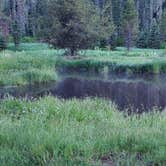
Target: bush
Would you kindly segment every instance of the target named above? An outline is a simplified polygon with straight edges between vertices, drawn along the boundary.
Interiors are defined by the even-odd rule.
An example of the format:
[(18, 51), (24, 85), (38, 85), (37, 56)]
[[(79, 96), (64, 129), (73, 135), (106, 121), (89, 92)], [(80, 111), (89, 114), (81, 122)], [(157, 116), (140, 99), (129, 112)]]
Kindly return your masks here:
[(22, 38), (21, 41), (23, 43), (32, 43), (36, 42), (36, 39), (32, 37), (30, 37), (26, 36)]
[(163, 42), (161, 45), (161, 49), (166, 49), (166, 42)]
[(148, 46), (148, 33), (146, 32), (141, 32), (137, 40), (136, 46), (139, 48), (147, 48)]
[(3, 37), (5, 36), (0, 33), (0, 51), (1, 51), (7, 48), (7, 41), (5, 37)]

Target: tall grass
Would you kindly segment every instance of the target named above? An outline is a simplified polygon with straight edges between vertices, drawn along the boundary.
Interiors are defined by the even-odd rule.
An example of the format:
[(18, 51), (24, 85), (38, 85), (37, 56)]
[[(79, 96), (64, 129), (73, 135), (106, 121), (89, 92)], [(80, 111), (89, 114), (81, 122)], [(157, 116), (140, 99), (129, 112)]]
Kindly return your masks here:
[(57, 78), (57, 77), (55, 69), (55, 64), (58, 53), (59, 52), (55, 50), (51, 50), (44, 44), (38, 44), (32, 43), (34, 44), (22, 44), (20, 48), (21, 50), (16, 52), (9, 50), (0, 53), (0, 85), (21, 85), (25, 84), (34, 83), (45, 82), (58, 79)]
[(40, 43), (22, 43), (17, 51), (14, 50), (14, 45), (10, 43), (8, 50), (0, 53), (0, 85), (21, 85), (30, 83), (43, 82), (49, 81), (58, 79), (54, 71), (57, 68), (64, 68), (68, 70), (72, 69), (80, 71), (79, 69), (86, 69), (89, 71), (93, 71), (97, 72), (102, 71), (106, 67), (108, 68), (107, 72), (116, 72), (139, 73), (161, 73), (166, 72), (166, 56), (163, 56), (163, 50), (139, 49), (133, 48), (129, 54), (124, 48), (119, 48), (115, 51), (89, 50), (80, 51), (80, 59), (68, 58), (62, 56), (65, 50), (57, 50), (49, 48), (48, 44)]
[(72, 68), (77, 70), (79, 68), (83, 68), (88, 70), (92, 70), (94, 69), (100, 71), (106, 66), (108, 67), (110, 72), (120, 72), (141, 73), (153, 73), (153, 74), (166, 72), (166, 56), (164, 56), (163, 51), (164, 50), (138, 49), (134, 49), (129, 53), (125, 52), (122, 48), (115, 51), (109, 51), (91, 50), (83, 51), (81, 52), (81, 56), (82, 58), (74, 60), (73, 59), (69, 59), (62, 57), (59, 58), (57, 65), (61, 68), (67, 68), (67, 70)]
[(82, 101), (74, 99), (67, 101), (56, 99), (52, 97), (46, 97), (36, 101), (30, 101), (13, 99), (11, 98), (1, 101), (0, 106), (0, 162), (2, 166), (18, 165), (44, 165), (57, 166), (66, 165), (70, 166), (77, 165), (101, 165), (102, 160), (105, 156), (109, 156), (112, 162), (117, 165), (149, 165), (151, 164), (166, 165), (166, 116), (165, 112), (161, 113), (152, 113), (140, 115), (126, 116), (122, 113), (118, 112), (115, 106), (108, 101), (97, 99), (86, 99)]

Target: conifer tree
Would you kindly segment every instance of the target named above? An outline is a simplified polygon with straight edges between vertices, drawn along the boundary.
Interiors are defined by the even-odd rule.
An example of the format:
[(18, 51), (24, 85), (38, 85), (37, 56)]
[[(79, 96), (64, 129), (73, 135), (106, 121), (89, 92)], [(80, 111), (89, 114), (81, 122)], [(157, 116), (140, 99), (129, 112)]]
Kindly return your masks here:
[(159, 49), (161, 45), (161, 38), (159, 28), (160, 27), (156, 24), (158, 23), (153, 22), (153, 24), (150, 32), (148, 38), (148, 47), (150, 48)]
[(124, 5), (123, 13), (122, 18), (122, 25), (123, 33), (125, 41), (126, 46), (128, 51), (130, 50), (130, 48), (135, 40), (136, 36), (138, 32), (138, 19), (136, 10), (134, 0), (126, 0), (125, 4)]
[(46, 40), (55, 47), (63, 48), (68, 50), (68, 55), (76, 55), (77, 51), (80, 49), (85, 49), (94, 45), (98, 41), (102, 38), (110, 37), (108, 36), (111, 35), (112, 31), (112, 25), (111, 27), (109, 23), (108, 17), (103, 16), (105, 15), (107, 11), (106, 11), (100, 15), (98, 13), (95, 6), (88, 0), (50, 0), (48, 7), (48, 13), (47, 17), (49, 17), (49, 20), (53, 20), (50, 22), (49, 29), (47, 27), (45, 31), (46, 36)]
[(136, 46), (139, 48), (147, 48), (148, 46), (148, 33), (145, 31), (143, 31), (139, 33), (139, 35), (137, 39)]
[(1, 8), (0, 11), (0, 51), (3, 51), (1, 50), (6, 49), (8, 43), (9, 31), (8, 21), (6, 16), (2, 13)]
[[(112, 15), (112, 4), (110, 0), (104, 0), (104, 2), (103, 0), (101, 4), (100, 2), (100, 5), (98, 9), (100, 18), (99, 20), (100, 30), (100, 35), (101, 37), (99, 43), (100, 41), (100, 46), (103, 47), (104, 47), (109, 44), (110, 44), (110, 47), (113, 42), (111, 37), (114, 31), (114, 27)], [(112, 46), (115, 47), (115, 46), (116, 45)]]
[(25, 28), (24, 24), (25, 20), (24, 15), (25, 10), (24, 9), (24, 0), (9, 0), (9, 14), (11, 18), (11, 31), (13, 38), (16, 49), (19, 47), (20, 41), (22, 36), (25, 32)]
[(162, 17), (160, 21), (160, 28), (161, 38), (163, 42), (166, 42), (166, 8), (163, 12)]

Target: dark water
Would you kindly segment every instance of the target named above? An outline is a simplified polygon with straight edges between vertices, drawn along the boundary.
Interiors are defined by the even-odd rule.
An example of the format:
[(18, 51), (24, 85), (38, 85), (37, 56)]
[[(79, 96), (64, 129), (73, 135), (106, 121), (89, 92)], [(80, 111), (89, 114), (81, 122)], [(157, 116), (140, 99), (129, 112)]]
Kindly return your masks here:
[(106, 79), (103, 77), (94, 77), (92, 80), (84, 76), (70, 76), (63, 78), (58, 82), (52, 82), (48, 84), (44, 84), (32, 86), (30, 85), (25, 87), (19, 88), (0, 88), (0, 95), (2, 99), (7, 93), (13, 96), (18, 97), (23, 97), (27, 96), (28, 98), (33, 97), (37, 97), (45, 95), (50, 94), (54, 96), (63, 98), (68, 99), (73, 98), (96, 97), (100, 97), (108, 99), (112, 101), (117, 104), (118, 108), (122, 110), (127, 109), (140, 112), (145, 111), (151, 110), (155, 107), (159, 107), (162, 111), (166, 106), (166, 75), (152, 75), (130, 76), (126, 76), (124, 75), (122, 76), (113, 75)]

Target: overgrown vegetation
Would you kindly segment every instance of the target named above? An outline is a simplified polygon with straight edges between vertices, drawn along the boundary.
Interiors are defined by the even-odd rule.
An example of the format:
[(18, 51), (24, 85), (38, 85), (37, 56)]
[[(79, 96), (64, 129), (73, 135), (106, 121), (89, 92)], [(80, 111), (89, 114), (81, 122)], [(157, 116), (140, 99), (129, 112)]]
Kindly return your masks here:
[[(0, 54), (0, 85), (18, 85), (31, 84), (45, 82), (58, 79), (57, 78), (55, 67), (56, 55), (58, 55), (58, 52), (54, 50), (49, 50), (48, 46), (44, 44), (22, 44), (22, 45), (19, 52), (9, 51), (5, 51)], [(12, 44), (11, 46), (9, 46), (10, 49), (14, 48)]]
[(111, 52), (107, 51), (95, 50), (97, 51), (91, 50), (83, 51), (79, 54), (82, 54), (79, 59), (68, 59), (64, 57), (58, 58), (57, 65), (61, 68), (67, 69), (68, 70), (73, 69), (76, 71), (80, 69), (80, 68), (85, 69), (88, 71), (92, 71), (101, 72), (105, 67), (109, 67), (108, 68), (107, 72), (124, 73), (130, 73), (128, 74), (137, 73), (141, 73), (139, 74), (146, 73), (151, 73), (155, 74), (160, 73), (164, 73), (166, 70), (166, 59), (165, 54), (163, 50), (139, 49), (134, 49), (129, 53), (127, 53), (124, 48), (119, 48), (115, 51), (111, 51)]
[[(0, 0), (0, 87), (7, 86), (20, 86), (28, 84), (38, 84), (58, 80), (58, 71), (68, 70), (80, 72), (80, 69), (96, 72), (101, 72), (106, 76), (112, 72), (117, 73), (149, 73), (153, 74), (166, 73), (166, 53), (161, 48), (165, 49), (166, 45), (166, 2), (160, 0), (156, 0), (156, 2), (144, 0), (139, 1), (131, 0), (37, 0)], [(158, 112), (156, 110), (138, 115), (129, 115), (118, 111), (115, 105), (109, 101), (95, 98), (94, 99), (88, 98), (80, 100), (75, 99), (65, 100), (49, 96), (35, 99), (17, 99), (10, 97), (0, 100), (0, 166), (43, 166), (47, 165), (51, 166), (98, 165), (111, 165), (152, 166), (150, 165), (162, 166), (166, 166), (166, 111)], [(133, 48), (134, 45), (140, 48), (154, 48), (152, 49), (141, 49)], [(162, 98), (159, 90), (158, 97)], [(152, 94), (148, 88), (148, 94)], [(73, 55), (67, 57), (63, 55)], [(127, 50), (123, 47), (126, 46)]]
[(166, 60), (165, 53), (161, 50), (144, 49), (139, 49), (133, 48), (130, 53), (126, 52), (124, 48), (119, 47), (116, 51), (93, 50), (80, 51), (80, 56), (77, 58), (67, 58), (63, 55), (66, 50), (60, 50), (50, 49), (47, 44), (33, 43), (25, 43), (21, 44), (19, 50), (15, 53), (15, 48), (13, 44), (10, 44), (7, 50), (0, 53), (0, 85), (21, 85), (38, 83), (47, 82), (53, 80), (57, 80), (56, 70), (60, 68), (70, 70), (72, 69), (80, 71), (79, 69), (85, 69), (88, 71), (102, 72), (105, 67), (108, 68), (107, 72), (117, 72), (124, 73), (122, 72), (133, 73), (162, 73), (166, 71)]
[(7, 47), (7, 41), (4, 35), (0, 32), (0, 51), (5, 50)]
[(0, 160), (2, 166), (17, 165), (33, 165), (55, 165), (58, 163), (59, 166), (66, 165), (101, 165), (102, 159), (107, 158), (108, 162), (110, 160), (116, 165), (142, 165), (155, 164), (164, 166), (166, 162), (165, 158), (166, 154), (166, 117), (165, 112), (161, 113), (154, 113), (144, 114), (139, 116), (135, 115), (129, 117), (117, 111), (115, 106), (108, 101), (97, 99), (87, 99), (82, 101), (73, 99), (68, 101), (60, 100), (50, 97), (46, 97), (36, 101), (32, 102), (24, 100), (11, 99), (11, 98), (1, 101), (0, 106)]

